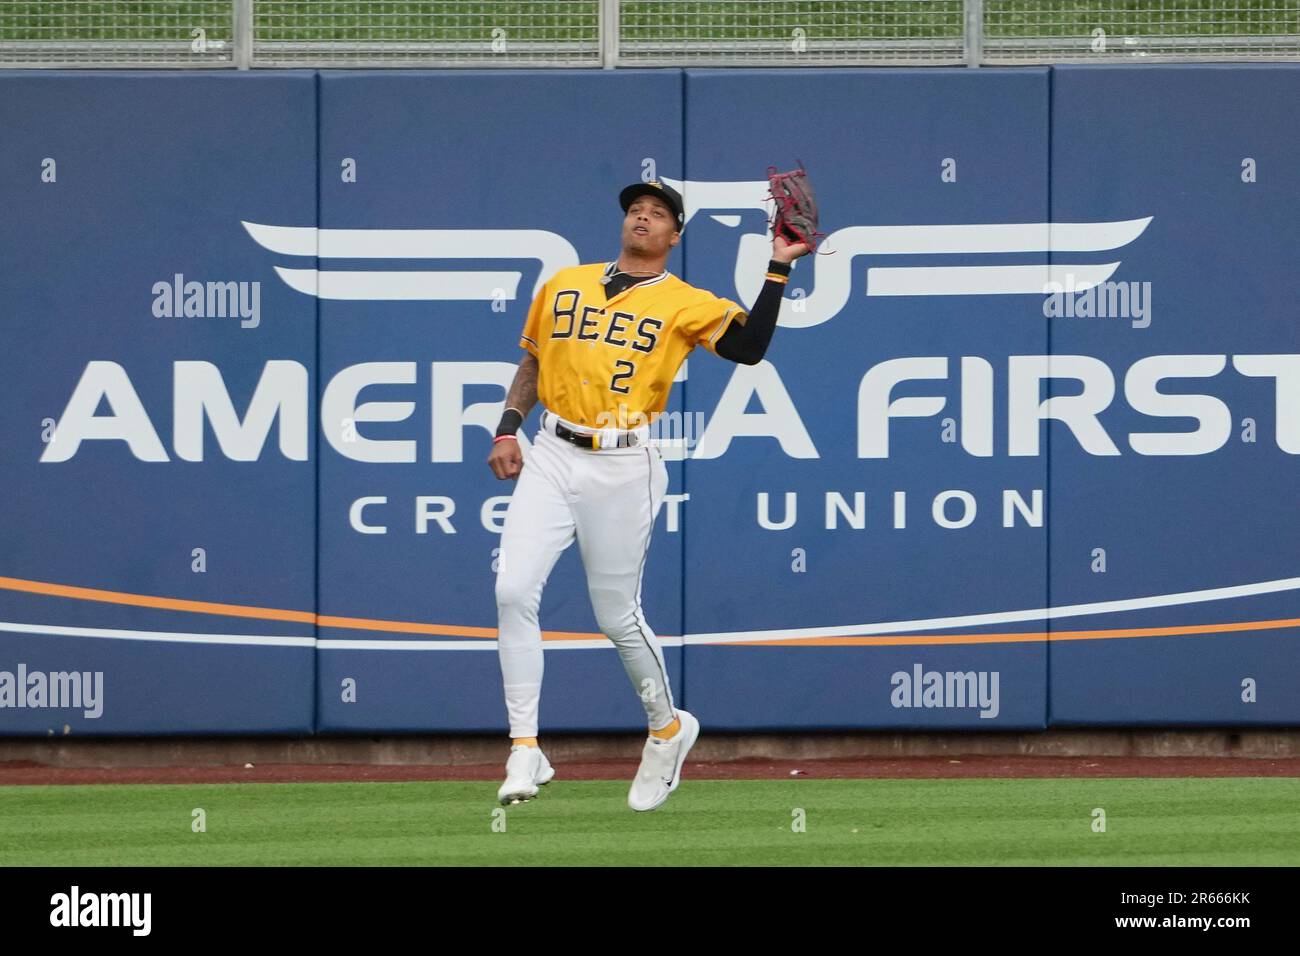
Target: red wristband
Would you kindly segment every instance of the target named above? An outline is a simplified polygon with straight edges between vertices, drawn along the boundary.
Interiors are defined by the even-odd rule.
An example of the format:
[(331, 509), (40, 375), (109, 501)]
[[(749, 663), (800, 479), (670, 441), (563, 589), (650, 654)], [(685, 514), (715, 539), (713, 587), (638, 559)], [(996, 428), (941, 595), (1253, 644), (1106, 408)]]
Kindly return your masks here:
[(500, 435), (494, 437), (494, 444), (502, 440), (510, 439), (511, 440), (517, 440), (517, 435), (508, 434), (506, 435)]

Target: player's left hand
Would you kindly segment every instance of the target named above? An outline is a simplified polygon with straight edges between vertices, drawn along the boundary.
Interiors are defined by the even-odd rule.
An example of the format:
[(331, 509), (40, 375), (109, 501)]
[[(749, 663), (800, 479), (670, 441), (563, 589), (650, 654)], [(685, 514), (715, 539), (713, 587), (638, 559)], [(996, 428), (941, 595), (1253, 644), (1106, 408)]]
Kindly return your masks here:
[(773, 251), (772, 258), (780, 262), (787, 263), (809, 253), (809, 248), (807, 244), (790, 242), (780, 235), (775, 235), (773, 242)]

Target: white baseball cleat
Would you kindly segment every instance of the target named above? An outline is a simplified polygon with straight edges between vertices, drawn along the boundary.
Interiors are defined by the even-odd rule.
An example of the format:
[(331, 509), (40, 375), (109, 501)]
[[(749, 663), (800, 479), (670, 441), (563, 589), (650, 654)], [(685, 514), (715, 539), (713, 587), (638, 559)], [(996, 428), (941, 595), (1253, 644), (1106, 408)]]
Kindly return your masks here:
[(553, 779), (555, 772), (540, 748), (521, 745), (516, 745), (511, 747), (511, 753), (506, 765), (506, 779), (497, 793), (500, 804), (516, 804), (532, 799), (538, 795), (540, 786), (546, 785)]
[(696, 741), (700, 731), (699, 721), (690, 713), (679, 709), (676, 713), (682, 725), (674, 737), (664, 740), (651, 736), (646, 741), (640, 766), (629, 791), (628, 804), (635, 811), (653, 811), (663, 804), (679, 784), (682, 769), (688, 753)]

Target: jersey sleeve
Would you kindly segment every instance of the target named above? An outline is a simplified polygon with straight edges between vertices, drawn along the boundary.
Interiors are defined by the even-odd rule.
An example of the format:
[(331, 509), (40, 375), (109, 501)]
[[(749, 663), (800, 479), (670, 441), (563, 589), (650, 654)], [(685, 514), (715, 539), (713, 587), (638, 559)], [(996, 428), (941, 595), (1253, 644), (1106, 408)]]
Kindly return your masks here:
[(716, 355), (716, 343), (732, 323), (745, 321), (747, 313), (740, 305), (731, 300), (714, 296), (689, 306), (680, 313), (678, 319), (679, 327), (692, 347), (701, 345)]
[(532, 303), (522, 331), (519, 344), (535, 357), (539, 357), (543, 314), (550, 299), (549, 293), (550, 283), (548, 282), (541, 287)]

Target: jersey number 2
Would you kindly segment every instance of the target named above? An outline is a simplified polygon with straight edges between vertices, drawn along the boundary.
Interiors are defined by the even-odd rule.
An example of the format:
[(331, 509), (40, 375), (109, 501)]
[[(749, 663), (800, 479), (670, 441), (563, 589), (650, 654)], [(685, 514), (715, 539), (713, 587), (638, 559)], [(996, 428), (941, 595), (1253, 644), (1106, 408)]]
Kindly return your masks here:
[(635, 371), (635, 366), (632, 362), (625, 360), (617, 360), (615, 364), (621, 369), (625, 368), (625, 371), (620, 370), (615, 372), (611, 380), (610, 389), (619, 393), (626, 394), (630, 392), (630, 387), (625, 384), (620, 384), (620, 380), (628, 379)]

